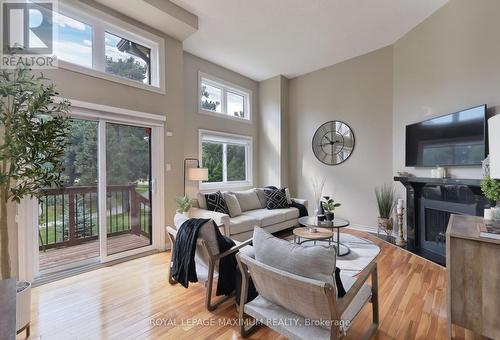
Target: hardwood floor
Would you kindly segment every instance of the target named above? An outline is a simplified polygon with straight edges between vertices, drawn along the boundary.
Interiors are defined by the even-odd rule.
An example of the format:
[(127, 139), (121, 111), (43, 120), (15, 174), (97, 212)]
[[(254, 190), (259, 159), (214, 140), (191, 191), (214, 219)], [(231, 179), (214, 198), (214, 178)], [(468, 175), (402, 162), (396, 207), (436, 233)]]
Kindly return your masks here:
[[(45, 251), (40, 251), (39, 258), (40, 270), (43, 271), (48, 269), (55, 268), (75, 262), (99, 257), (99, 240), (92, 240), (79, 245), (74, 246), (48, 249)], [(113, 254), (132, 249), (143, 247), (149, 245), (150, 241), (147, 237), (130, 234), (119, 235), (108, 237), (108, 246), (109, 254)]]
[[(237, 317), (237, 311), (231, 301), (226, 302), (213, 312), (204, 310), (204, 288), (198, 284), (192, 284), (188, 290), (179, 285), (171, 286), (167, 280), (167, 265), (171, 254), (167, 252), (145, 257), (47, 284), (33, 289), (31, 339), (238, 339), (239, 335), (237, 326), (231, 324)], [(381, 323), (375, 339), (446, 339), (446, 314), (445, 273), (444, 268), (376, 238), (369, 234), (349, 229), (347, 232), (370, 239), (382, 247), (378, 260), (380, 317)], [(371, 321), (370, 306), (366, 306), (353, 324), (347, 339), (359, 339)], [(284, 339), (267, 327), (262, 327), (249, 338), (254, 339)], [(472, 335), (462, 330), (453, 330), (457, 338), (472, 338)], [(17, 339), (25, 337), (23, 332)]]

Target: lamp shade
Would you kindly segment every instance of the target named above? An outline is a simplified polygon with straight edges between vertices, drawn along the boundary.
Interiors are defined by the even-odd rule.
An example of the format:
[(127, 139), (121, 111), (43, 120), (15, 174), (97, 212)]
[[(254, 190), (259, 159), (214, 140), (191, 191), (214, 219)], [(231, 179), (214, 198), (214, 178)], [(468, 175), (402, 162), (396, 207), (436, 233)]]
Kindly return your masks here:
[(204, 181), (208, 180), (208, 169), (206, 168), (189, 168), (188, 171), (188, 179), (194, 181)]
[(490, 177), (493, 178), (500, 179), (500, 114), (498, 114), (489, 119), (488, 123), (489, 127), (489, 142), (490, 164)]

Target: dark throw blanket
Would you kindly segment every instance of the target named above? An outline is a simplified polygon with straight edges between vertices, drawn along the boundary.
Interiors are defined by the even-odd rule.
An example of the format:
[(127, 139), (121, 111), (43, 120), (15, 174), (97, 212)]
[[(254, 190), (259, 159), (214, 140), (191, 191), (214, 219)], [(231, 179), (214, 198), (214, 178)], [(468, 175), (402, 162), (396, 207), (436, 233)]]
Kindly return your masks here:
[[(190, 219), (182, 224), (177, 233), (173, 255), (172, 277), (183, 286), (187, 288), (190, 282), (198, 282), (195, 264), (196, 243), (200, 228), (211, 219)], [(223, 257), (219, 261), (219, 276), (217, 284), (217, 295), (229, 295), (235, 290), (236, 278), (237, 261), (234, 254)], [(224, 252), (235, 245), (234, 241), (222, 235), (216, 224), (212, 221), (218, 244), (220, 253)]]

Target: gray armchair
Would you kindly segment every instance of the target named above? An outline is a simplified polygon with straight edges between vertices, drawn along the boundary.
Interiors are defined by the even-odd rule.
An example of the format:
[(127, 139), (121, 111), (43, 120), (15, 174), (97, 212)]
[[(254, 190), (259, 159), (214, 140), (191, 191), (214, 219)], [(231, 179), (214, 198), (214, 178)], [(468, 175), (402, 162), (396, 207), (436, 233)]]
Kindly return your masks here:
[[(233, 241), (237, 244), (225, 252), (220, 253), (213, 227), (210, 221), (209, 225), (202, 226), (197, 242), (195, 260), (197, 276), (199, 282), (204, 284), (206, 289), (205, 306), (210, 311), (216, 309), (218, 305), (232, 297), (230, 296), (224, 296), (212, 303), (213, 279), (218, 277), (218, 268), (219, 260), (224, 257), (233, 254), (251, 243), (251, 239), (244, 242)], [(177, 230), (168, 226), (167, 225), (166, 230), (172, 246), (171, 252), (173, 255)], [(172, 267), (173, 263), (171, 258), (170, 262), (168, 278), (170, 284), (174, 284), (178, 283), (172, 278)]]
[[(240, 328), (241, 335), (245, 337), (249, 335), (257, 325), (256, 320), (268, 326), (286, 337), (294, 339), (338, 339), (344, 336), (348, 330), (351, 323), (367, 302), (372, 302), (373, 322), (368, 331), (367, 338), (371, 337), (376, 331), (378, 326), (377, 263), (372, 261), (356, 278), (347, 282), (343, 279), (343, 283), (347, 292), (345, 296), (337, 299), (337, 289), (329, 283), (316, 280), (293, 274), (267, 265), (258, 261), (247, 253), (238, 253), (237, 258), (242, 273), (243, 283), (241, 294), (242, 303), (247, 294), (249, 278), (251, 277), (259, 294), (257, 298), (250, 302), (246, 302), (239, 308)], [(244, 315), (251, 316), (254, 320), (249, 328)], [(364, 283), (371, 275), (371, 287)]]

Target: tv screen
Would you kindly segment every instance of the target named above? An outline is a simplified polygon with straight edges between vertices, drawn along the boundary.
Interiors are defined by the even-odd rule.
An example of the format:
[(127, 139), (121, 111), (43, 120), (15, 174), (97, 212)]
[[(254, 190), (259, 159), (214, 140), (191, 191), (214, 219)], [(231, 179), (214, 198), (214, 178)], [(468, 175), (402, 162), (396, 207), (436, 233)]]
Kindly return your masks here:
[(422, 122), (406, 126), (406, 166), (424, 167), (445, 166), (463, 166), (480, 165), (486, 156), (486, 105), (481, 105), (473, 108), (427, 120)]

